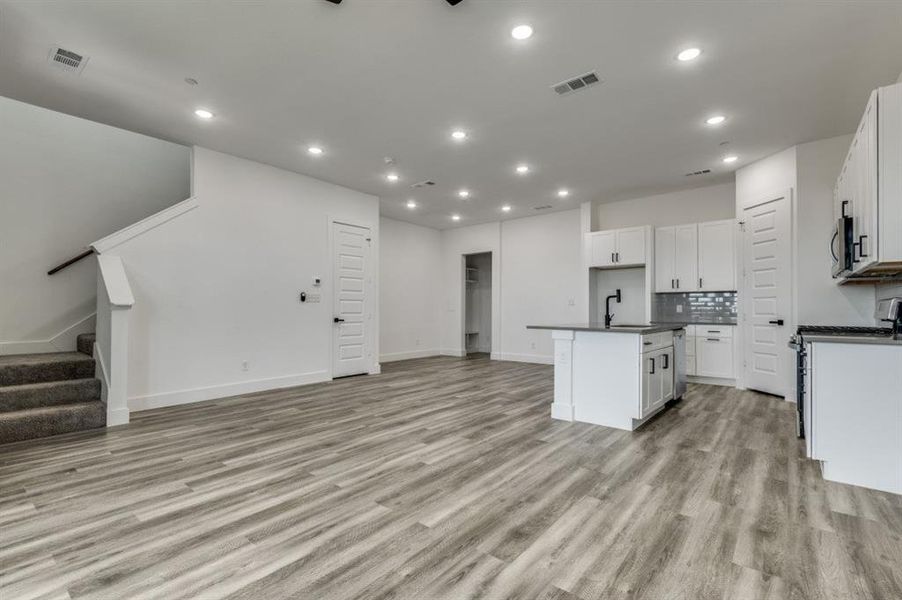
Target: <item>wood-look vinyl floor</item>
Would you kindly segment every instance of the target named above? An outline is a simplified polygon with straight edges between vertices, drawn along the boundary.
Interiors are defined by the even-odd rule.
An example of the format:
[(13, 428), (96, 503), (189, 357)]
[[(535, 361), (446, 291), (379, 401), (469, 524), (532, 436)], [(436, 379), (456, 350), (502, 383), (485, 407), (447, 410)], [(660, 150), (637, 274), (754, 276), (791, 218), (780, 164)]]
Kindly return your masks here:
[(128, 426), (0, 447), (0, 599), (36, 598), (171, 599), (503, 598), (580, 599), (902, 599), (902, 497), (825, 482), (794, 436), (794, 406), (767, 396), (720, 387), (693, 385), (684, 400), (635, 433), (550, 420), (552, 369), (546, 366), (440, 357), (384, 365), (384, 374), (133, 414)]

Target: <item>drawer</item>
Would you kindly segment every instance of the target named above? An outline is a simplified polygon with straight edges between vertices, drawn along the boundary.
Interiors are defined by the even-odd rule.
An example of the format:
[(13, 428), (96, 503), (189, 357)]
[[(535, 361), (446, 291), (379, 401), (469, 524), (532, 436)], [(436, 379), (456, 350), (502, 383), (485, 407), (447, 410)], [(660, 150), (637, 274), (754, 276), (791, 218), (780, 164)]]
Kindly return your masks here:
[(696, 336), (692, 335), (692, 336), (687, 335), (685, 339), (685, 350), (687, 356), (696, 356)]
[(665, 331), (667, 332), (662, 332), (651, 334), (641, 336), (641, 352), (644, 353), (652, 351), (669, 346), (673, 345), (673, 331)]
[(735, 326), (729, 325), (697, 325), (695, 335), (699, 338), (732, 338)]

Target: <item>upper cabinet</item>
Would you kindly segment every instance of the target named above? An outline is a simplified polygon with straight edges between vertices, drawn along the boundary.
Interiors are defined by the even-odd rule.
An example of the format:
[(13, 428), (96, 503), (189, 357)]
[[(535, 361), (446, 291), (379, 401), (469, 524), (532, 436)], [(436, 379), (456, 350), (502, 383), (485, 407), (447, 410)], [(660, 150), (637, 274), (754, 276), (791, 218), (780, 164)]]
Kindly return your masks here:
[(735, 291), (734, 225), (731, 219), (711, 222), (656, 228), (655, 233), (655, 286), (658, 293), (710, 291)]
[(647, 227), (634, 227), (622, 229), (593, 232), (586, 234), (589, 249), (590, 267), (619, 267), (642, 266), (646, 261), (646, 245)]
[(688, 292), (697, 290), (698, 248), (698, 233), (696, 224), (685, 225), (657, 228), (655, 232), (655, 265), (656, 291), (660, 293), (669, 292)]
[(870, 97), (838, 177), (835, 188), (835, 218), (839, 218), (845, 205), (845, 215), (851, 216), (853, 235), (851, 251), (852, 271), (844, 274), (843, 279), (887, 277), (897, 279), (902, 278), (902, 83), (876, 89)]
[(732, 220), (723, 220), (698, 224), (698, 277), (699, 291), (728, 291), (736, 289), (734, 246), (734, 237), (735, 225)]

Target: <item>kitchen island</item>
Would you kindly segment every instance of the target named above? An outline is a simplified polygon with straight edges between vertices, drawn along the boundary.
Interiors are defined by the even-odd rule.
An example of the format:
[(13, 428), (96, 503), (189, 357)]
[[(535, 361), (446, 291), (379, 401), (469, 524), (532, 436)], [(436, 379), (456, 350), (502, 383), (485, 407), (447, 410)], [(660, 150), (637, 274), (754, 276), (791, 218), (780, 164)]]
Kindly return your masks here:
[(533, 325), (527, 329), (550, 330), (554, 344), (554, 400), (551, 410), (551, 418), (596, 424), (632, 431), (644, 423), (663, 408), (669, 400), (680, 397), (685, 383), (684, 328), (680, 325), (627, 325), (606, 327), (598, 322), (563, 325)]

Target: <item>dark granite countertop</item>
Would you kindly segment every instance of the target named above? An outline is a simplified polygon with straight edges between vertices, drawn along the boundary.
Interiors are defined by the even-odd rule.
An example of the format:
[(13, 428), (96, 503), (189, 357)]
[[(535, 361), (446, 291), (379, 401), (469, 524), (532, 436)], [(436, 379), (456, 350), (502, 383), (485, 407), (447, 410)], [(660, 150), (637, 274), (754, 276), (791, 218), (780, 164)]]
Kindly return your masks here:
[(529, 325), (526, 329), (549, 330), (564, 330), (590, 332), (649, 334), (667, 331), (672, 331), (682, 329), (684, 325), (678, 324), (639, 324), (613, 325), (609, 328), (606, 328), (603, 323), (593, 322), (588, 323), (549, 325)]
[(711, 321), (687, 321), (685, 322), (653, 322), (654, 325), (671, 325), (683, 327), (690, 325), (704, 325), (709, 326), (713, 325), (722, 326), (737, 326), (737, 322)]

